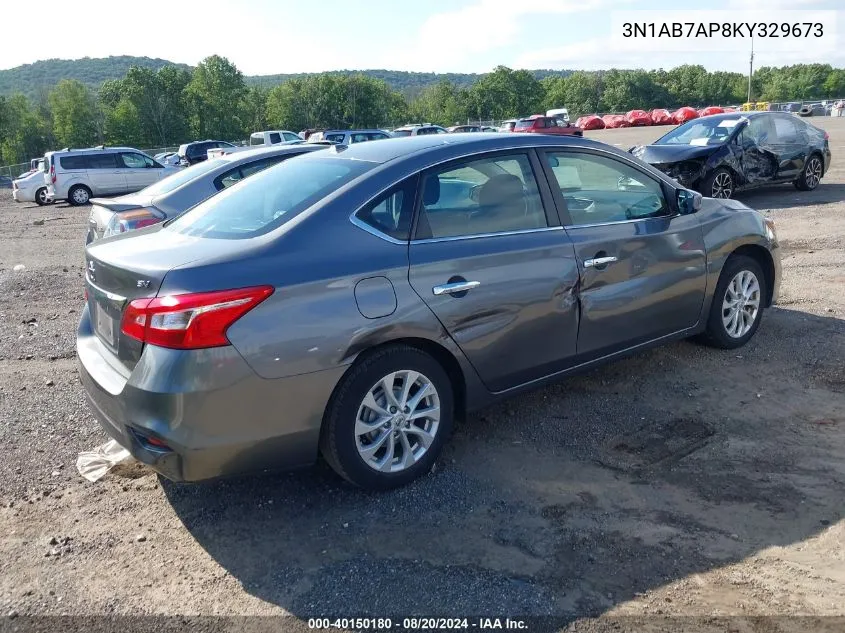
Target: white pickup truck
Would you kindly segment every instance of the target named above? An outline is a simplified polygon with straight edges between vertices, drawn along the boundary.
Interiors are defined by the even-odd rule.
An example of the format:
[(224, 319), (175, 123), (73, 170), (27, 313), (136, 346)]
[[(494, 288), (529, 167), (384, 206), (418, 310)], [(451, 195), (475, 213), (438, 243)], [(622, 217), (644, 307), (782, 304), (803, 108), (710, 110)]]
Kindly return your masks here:
[(260, 147), (294, 141), (303, 141), (302, 137), (294, 132), (286, 130), (273, 130), (271, 131), (265, 131), (255, 132), (250, 135), (249, 145), (230, 147), (209, 149), (207, 153), (208, 158), (212, 158), (245, 150)]

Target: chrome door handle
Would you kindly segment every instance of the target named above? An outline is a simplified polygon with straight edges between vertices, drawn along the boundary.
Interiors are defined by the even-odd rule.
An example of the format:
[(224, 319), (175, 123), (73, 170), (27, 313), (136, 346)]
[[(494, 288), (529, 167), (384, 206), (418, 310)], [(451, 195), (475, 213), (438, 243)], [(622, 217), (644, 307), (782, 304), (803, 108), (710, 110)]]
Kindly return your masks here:
[(477, 281), (463, 281), (459, 282), (449, 283), (433, 287), (432, 289), (434, 296), (440, 296), (446, 294), (451, 294), (468, 291), (481, 285), (481, 282)]
[(585, 268), (598, 267), (606, 266), (608, 264), (613, 263), (618, 261), (618, 257), (608, 256), (585, 260), (584, 265)]

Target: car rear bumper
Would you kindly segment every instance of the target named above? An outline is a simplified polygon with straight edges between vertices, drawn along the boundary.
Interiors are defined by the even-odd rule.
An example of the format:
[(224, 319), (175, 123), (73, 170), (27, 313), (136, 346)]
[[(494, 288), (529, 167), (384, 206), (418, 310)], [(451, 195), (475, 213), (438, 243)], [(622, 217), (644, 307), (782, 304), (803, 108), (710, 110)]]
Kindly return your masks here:
[(262, 379), (252, 370), (233, 347), (186, 351), (147, 346), (134, 370), (128, 370), (105, 348), (93, 332), (87, 305), (79, 326), (77, 345), (81, 380), (93, 411), (104, 430), (137, 459), (173, 481), (194, 481), (268, 469), (289, 469), (312, 464), (316, 458), (323, 413), (332, 391), (343, 373), (344, 367), (276, 380)]

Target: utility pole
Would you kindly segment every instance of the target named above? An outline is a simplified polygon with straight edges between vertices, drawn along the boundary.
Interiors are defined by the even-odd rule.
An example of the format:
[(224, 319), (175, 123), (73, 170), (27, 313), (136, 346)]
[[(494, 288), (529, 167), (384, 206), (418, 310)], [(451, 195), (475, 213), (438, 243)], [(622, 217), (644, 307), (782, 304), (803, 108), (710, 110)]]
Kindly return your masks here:
[(753, 39), (753, 34), (751, 40), (751, 49), (749, 66), (748, 83), (748, 87), (747, 102), (751, 104), (752, 88), (753, 62), (754, 58)]

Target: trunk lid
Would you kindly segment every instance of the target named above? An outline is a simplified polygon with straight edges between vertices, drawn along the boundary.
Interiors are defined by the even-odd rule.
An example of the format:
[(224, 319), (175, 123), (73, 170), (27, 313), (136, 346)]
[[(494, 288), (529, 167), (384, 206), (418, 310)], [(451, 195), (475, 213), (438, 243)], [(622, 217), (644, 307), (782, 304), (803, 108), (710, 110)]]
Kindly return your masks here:
[(237, 240), (212, 240), (188, 236), (165, 230), (159, 225), (95, 242), (86, 247), (85, 257), (88, 304), (93, 329), (100, 341), (131, 371), (143, 352), (143, 343), (121, 334), (120, 327), (125, 309), (133, 299), (156, 297), (167, 273), (173, 269), (213, 255), (217, 256), (240, 247)]

